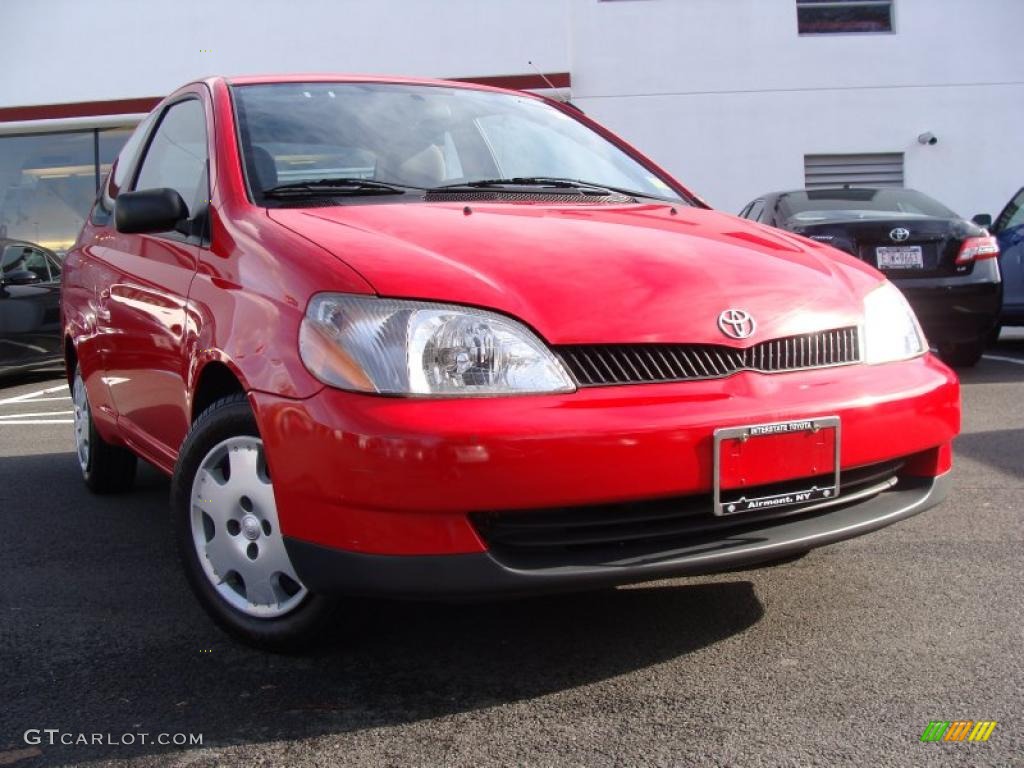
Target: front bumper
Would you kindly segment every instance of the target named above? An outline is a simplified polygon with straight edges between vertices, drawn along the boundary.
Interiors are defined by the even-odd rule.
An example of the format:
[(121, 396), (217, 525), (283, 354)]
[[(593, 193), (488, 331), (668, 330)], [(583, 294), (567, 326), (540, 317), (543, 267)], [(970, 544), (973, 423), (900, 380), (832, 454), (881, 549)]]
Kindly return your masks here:
[(754, 565), (871, 532), (919, 513), (939, 503), (948, 493), (950, 482), (948, 473), (936, 477), (904, 480), (896, 488), (859, 503), (790, 518), (770, 520), (734, 528), (715, 541), (678, 546), (641, 557), (624, 558), (596, 564), (523, 568), (510, 565), (489, 552), (430, 556), (390, 556), (341, 551), (294, 539), (285, 539), (289, 555), (305, 585), (315, 592), (414, 598), (483, 598), (493, 596), (522, 596), (546, 592), (583, 590), (678, 576), (709, 573)]
[[(443, 400), (377, 397), (325, 389), (308, 399), (294, 400), (257, 392), (251, 394), (273, 477), (281, 528), (295, 554), (300, 576), (316, 582), (315, 568), (299, 551), (339, 550), (337, 557), (355, 562), (372, 555), (412, 557), (407, 568), (421, 556), (442, 571), (437, 555), (486, 555), (473, 560), (485, 564), (494, 554), (473, 522), (473, 513), (582, 507), (704, 495), (712, 488), (712, 437), (716, 428), (835, 415), (842, 421), (841, 464), (845, 471), (895, 459), (911, 459), (901, 476), (931, 478), (948, 470), (948, 446), (960, 429), (959, 384), (950, 370), (930, 354), (910, 361), (877, 366), (858, 365), (781, 374), (740, 373), (725, 379), (668, 384), (592, 388), (562, 395)], [(670, 556), (660, 568), (678, 570)]]

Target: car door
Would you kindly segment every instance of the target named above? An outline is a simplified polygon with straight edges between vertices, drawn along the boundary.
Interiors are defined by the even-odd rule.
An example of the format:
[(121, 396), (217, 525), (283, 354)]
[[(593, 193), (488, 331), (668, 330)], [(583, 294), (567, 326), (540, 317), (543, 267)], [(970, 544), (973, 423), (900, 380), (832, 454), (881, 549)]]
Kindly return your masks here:
[(1000, 247), (1000, 264), (1004, 285), (1004, 315), (1011, 315), (1016, 318), (1015, 322), (1024, 322), (1024, 188), (1021, 188), (1000, 214), (993, 226), (993, 232), (996, 236)]
[(8, 243), (0, 251), (0, 369), (33, 364), (60, 357), (60, 264), (42, 249), (26, 243)]
[[(200, 239), (174, 231), (156, 234), (126, 234), (114, 231), (99, 253), (110, 275), (100, 297), (105, 344), (106, 378), (120, 426), (129, 439), (149, 450), (154, 461), (171, 466), (189, 425), (186, 391), (187, 366), (183, 356), (188, 291), (197, 268)], [(190, 216), (205, 212), (208, 199), (208, 141), (203, 93), (191, 90), (164, 107), (138, 163), (130, 189), (139, 190), (166, 187), (178, 191), (188, 207)]]

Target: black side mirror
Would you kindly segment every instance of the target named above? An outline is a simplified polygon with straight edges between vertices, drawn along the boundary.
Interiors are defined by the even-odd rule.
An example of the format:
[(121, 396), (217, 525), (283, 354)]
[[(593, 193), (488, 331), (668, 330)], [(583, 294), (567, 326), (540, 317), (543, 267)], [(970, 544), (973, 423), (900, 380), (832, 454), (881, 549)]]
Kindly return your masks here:
[(115, 202), (115, 226), (118, 231), (124, 233), (158, 233), (176, 230), (182, 222), (188, 219), (188, 209), (178, 191), (168, 188), (157, 188), (119, 194)]
[(992, 226), (992, 216), (989, 214), (977, 214), (972, 217), (972, 222), (982, 227), (989, 228)]
[(22, 269), (8, 271), (2, 275), (2, 284), (7, 285), (27, 285), (42, 282), (42, 279), (35, 273), (29, 270)]

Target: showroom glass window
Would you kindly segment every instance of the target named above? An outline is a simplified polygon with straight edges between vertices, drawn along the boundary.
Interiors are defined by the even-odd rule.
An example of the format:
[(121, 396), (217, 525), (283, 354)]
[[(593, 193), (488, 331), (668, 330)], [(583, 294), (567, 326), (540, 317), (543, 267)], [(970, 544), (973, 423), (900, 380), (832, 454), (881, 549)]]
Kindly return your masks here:
[(0, 136), (0, 237), (36, 243), (62, 256), (74, 241), (93, 203), (101, 180), (109, 170), (112, 160), (132, 131), (129, 127), (82, 131)]
[(171, 106), (164, 114), (145, 152), (134, 188), (138, 190), (158, 188), (171, 188), (179, 193), (192, 213), (207, 197), (206, 173), (208, 152), (204, 109), (198, 99), (187, 99)]
[(799, 34), (873, 33), (893, 31), (893, 0), (796, 0)]

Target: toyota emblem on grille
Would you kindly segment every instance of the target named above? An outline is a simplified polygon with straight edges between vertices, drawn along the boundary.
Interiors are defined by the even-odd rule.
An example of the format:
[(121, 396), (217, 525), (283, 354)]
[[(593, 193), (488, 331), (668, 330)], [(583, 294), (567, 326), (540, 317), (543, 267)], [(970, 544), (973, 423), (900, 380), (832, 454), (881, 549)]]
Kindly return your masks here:
[(893, 242), (903, 242), (909, 239), (911, 233), (908, 229), (900, 227), (891, 230), (889, 234), (890, 238)]
[(719, 314), (718, 321), (719, 329), (728, 337), (736, 339), (744, 339), (753, 335), (756, 327), (754, 319), (747, 311), (740, 309), (728, 309)]

